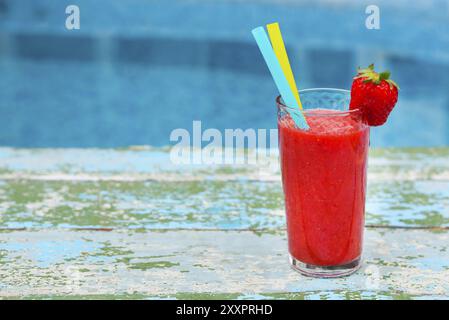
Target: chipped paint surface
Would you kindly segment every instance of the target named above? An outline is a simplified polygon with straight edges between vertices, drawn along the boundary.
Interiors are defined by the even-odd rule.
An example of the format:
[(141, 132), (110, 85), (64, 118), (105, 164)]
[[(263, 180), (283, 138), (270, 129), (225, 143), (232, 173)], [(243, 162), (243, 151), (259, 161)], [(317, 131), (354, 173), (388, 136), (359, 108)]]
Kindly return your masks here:
[[(118, 150), (75, 149), (53, 150), (0, 148), (0, 228), (75, 227), (104, 227), (155, 228), (170, 229), (185, 228), (234, 229), (281, 228), (285, 225), (282, 189), (278, 166), (268, 168), (254, 165), (244, 166), (207, 166), (191, 165), (177, 166), (170, 163), (169, 154), (166, 149), (139, 148)], [(367, 209), (367, 225), (428, 227), (433, 226), (449, 226), (449, 149), (440, 149), (372, 150), (369, 162)]]
[[(192, 165), (176, 166), (170, 163), (167, 149), (139, 148), (118, 150), (75, 149), (44, 150), (0, 148), (0, 298), (138, 298), (315, 299), (412, 299), (449, 297), (449, 149), (379, 149), (370, 151), (367, 208), (367, 230), (365, 242), (365, 262), (362, 269), (351, 277), (331, 280), (305, 278), (290, 270), (287, 262), (282, 189), (278, 166), (204, 166)], [(99, 230), (74, 230), (93, 227)]]
[[(22, 149), (0, 148), (0, 180), (25, 178), (30, 180), (87, 181), (112, 180), (117, 181), (146, 181), (150, 180), (171, 181), (201, 181), (205, 179), (223, 180), (225, 181), (246, 179), (250, 180), (279, 181), (278, 150), (270, 150), (264, 160), (265, 164), (205, 165), (207, 164), (175, 165), (171, 162), (168, 148), (137, 147), (128, 149)], [(371, 149), (369, 163), (369, 180), (391, 180), (391, 176), (401, 180), (449, 180), (449, 148), (419, 148), (393, 149)], [(235, 156), (236, 160), (243, 162), (240, 150)]]
[[(211, 228), (232, 229), (283, 228), (285, 223), (282, 186), (280, 181), (217, 181), (213, 180), (168, 182), (156, 181), (81, 181), (51, 181), (7, 180), (0, 182), (0, 209), (3, 213), (0, 217), (0, 228), (45, 227), (121, 227), (154, 229), (155, 228)], [(449, 181), (402, 181), (384, 182), (374, 181), (369, 183), (366, 208), (367, 214), (367, 225), (416, 226), (449, 226)]]
[(312, 279), (303, 277), (289, 268), (286, 253), (286, 240), (283, 232), (258, 234), (248, 231), (194, 231), (138, 232), (127, 230), (107, 232), (52, 230), (0, 232), (0, 294), (5, 297), (32, 296), (46, 296), (53, 297), (70, 295), (83, 296), (93, 295), (114, 296), (126, 295), (130, 298), (170, 297), (212, 295), (224, 295), (253, 296), (303, 298), (380, 298), (442, 296), (449, 296), (449, 250), (449, 231), (438, 233), (421, 230), (382, 230), (368, 228), (366, 236), (363, 268), (352, 276), (338, 279)]

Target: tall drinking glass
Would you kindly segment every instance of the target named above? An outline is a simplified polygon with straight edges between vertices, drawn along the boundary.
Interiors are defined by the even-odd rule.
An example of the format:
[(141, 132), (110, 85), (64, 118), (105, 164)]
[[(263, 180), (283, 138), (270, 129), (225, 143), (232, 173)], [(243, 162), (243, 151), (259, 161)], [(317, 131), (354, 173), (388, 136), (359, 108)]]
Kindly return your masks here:
[(351, 274), (360, 267), (363, 241), (367, 162), (369, 139), (369, 126), (363, 121), (359, 110), (349, 110), (350, 91), (335, 89), (307, 89), (299, 92), (307, 121), (310, 126), (309, 130), (297, 129), (289, 114), (299, 110), (286, 107), (281, 98), (277, 97), (280, 159), (286, 212), (288, 243), (290, 261), (293, 268), (305, 275), (319, 277), (337, 277)]

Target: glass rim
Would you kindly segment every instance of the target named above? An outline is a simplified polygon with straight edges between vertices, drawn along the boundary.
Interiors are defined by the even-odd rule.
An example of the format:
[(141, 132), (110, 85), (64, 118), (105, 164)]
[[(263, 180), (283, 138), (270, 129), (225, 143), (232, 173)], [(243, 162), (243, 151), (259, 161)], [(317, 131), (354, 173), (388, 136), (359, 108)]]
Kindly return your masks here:
[[(321, 112), (318, 114), (313, 112), (313, 116), (342, 116), (356, 114), (360, 112), (360, 109), (345, 110), (327, 109), (319, 109), (325, 111), (329, 110), (329, 112)], [(328, 91), (336, 93), (341, 92), (339, 93), (350, 94), (350, 91), (345, 89), (331, 88), (309, 88), (305, 89), (298, 90), (299, 96), (301, 93), (305, 93), (315, 91)], [(290, 107), (283, 103), (281, 95), (278, 95), (275, 100), (278, 106), (279, 107), (296, 112), (299, 109)], [(304, 109), (300, 111), (302, 111), (305, 115), (309, 114), (310, 115), (314, 109)]]

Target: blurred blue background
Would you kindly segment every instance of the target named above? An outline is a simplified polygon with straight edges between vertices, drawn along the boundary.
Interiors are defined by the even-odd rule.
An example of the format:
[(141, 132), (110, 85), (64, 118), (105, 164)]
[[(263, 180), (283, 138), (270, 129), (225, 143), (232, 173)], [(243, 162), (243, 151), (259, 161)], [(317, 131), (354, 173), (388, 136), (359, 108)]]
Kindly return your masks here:
[[(183, 0), (69, 0), (0, 0), (0, 145), (23, 147), (112, 147), (132, 145), (168, 146), (170, 132), (176, 128), (192, 128), (192, 120), (202, 120), (203, 128), (276, 128), (276, 120), (274, 98), (278, 93), (249, 31), (254, 27), (275, 21), (280, 23), (294, 72), (301, 88), (316, 87), (349, 88), (356, 68), (374, 62), (379, 69), (388, 68), (401, 88), (399, 103), (385, 126), (373, 129), (371, 144), (375, 146), (449, 146), (449, 2), (445, 0), (386, 1), (338, 0), (297, 1), (291, 0)], [(365, 9), (370, 3), (380, 6), (381, 30), (368, 30), (365, 26)], [(72, 3), (78, 5), (81, 12), (81, 30), (67, 30), (65, 8)]]

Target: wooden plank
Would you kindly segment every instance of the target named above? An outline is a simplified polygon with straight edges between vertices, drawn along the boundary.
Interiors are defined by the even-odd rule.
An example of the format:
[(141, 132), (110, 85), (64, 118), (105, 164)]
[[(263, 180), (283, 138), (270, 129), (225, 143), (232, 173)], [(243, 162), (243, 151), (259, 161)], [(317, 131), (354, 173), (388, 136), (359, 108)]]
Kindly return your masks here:
[[(194, 164), (176, 165), (170, 159), (169, 148), (134, 147), (127, 149), (22, 149), (0, 148), (0, 180), (15, 179), (89, 181), (107, 180), (122, 181), (145, 181), (149, 180), (166, 181), (201, 181), (206, 179), (223, 180), (239, 180), (280, 181), (278, 155), (276, 150), (271, 150), (267, 158), (257, 164), (222, 164), (218, 165)], [(438, 180), (449, 181), (449, 148), (407, 148), (403, 149), (370, 149), (369, 170), (368, 177), (369, 181), (413, 180)], [(237, 152), (236, 161), (243, 162), (242, 150)]]
[[(136, 147), (120, 150), (80, 149), (22, 149), (0, 148), (0, 228), (49, 227), (97, 227), (170, 228), (275, 229), (284, 227), (283, 201), (279, 170), (276, 153), (271, 154), (271, 165), (176, 165), (171, 162), (168, 148)], [(367, 225), (410, 227), (449, 227), (449, 148), (436, 149), (376, 149), (370, 151), (367, 206)]]
[(13, 297), (107, 297), (144, 298), (164, 297), (193, 298), (215, 297), (228, 298), (318, 298), (322, 299), (393, 298), (443, 298), (449, 296), (449, 231), (432, 232), (423, 230), (384, 229), (368, 228), (365, 241), (365, 262), (362, 269), (351, 277), (336, 279), (312, 279), (303, 277), (289, 268), (286, 253), (286, 242), (284, 233), (257, 233), (246, 231), (168, 231), (163, 232), (119, 230), (108, 232), (52, 230), (0, 232), (0, 296), (4, 298)]
[[(71, 149), (56, 150), (50, 149), (31, 150), (0, 148), (0, 229), (0, 297), (22, 297), (173, 298), (321, 298), (325, 299), (372, 298), (443, 298), (449, 296), (448, 278), (449, 212), (449, 149), (404, 149), (370, 150), (367, 210), (366, 262), (362, 270), (349, 278), (329, 280), (305, 278), (290, 270), (286, 260), (282, 190), (276, 153), (272, 155), (269, 165), (175, 165), (170, 160), (168, 149), (140, 148), (119, 150)], [(73, 230), (91, 228), (96, 230)]]
[[(282, 186), (280, 181), (225, 181), (217, 180), (168, 182), (156, 181), (92, 181), (0, 180), (0, 228), (90, 227), (168, 229), (182, 228), (259, 229), (275, 229), (284, 228), (285, 222)], [(449, 181), (430, 180), (418, 181), (389, 181), (370, 181), (368, 189), (366, 225), (409, 227), (449, 227)]]

